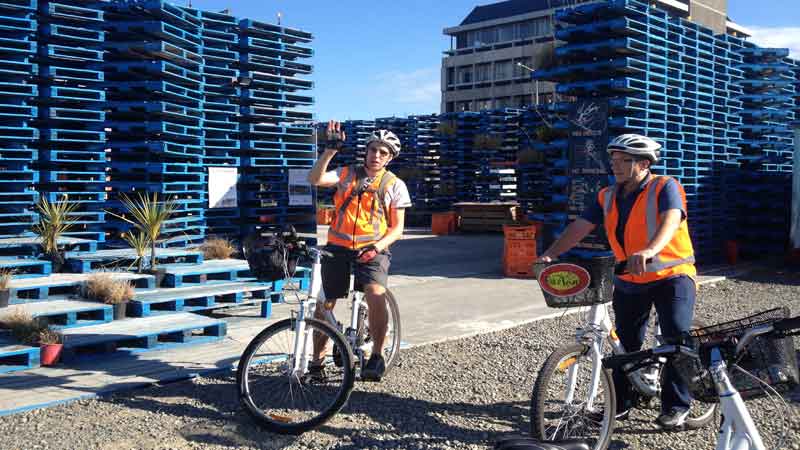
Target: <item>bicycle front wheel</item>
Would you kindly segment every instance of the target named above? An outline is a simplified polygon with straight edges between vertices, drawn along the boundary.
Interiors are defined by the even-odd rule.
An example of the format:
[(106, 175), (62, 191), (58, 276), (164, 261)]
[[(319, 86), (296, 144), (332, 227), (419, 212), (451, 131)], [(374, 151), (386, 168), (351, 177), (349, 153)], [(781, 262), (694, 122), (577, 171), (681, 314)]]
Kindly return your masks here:
[[(314, 319), (304, 319), (304, 332), (299, 337), (300, 345), (296, 345), (298, 319), (285, 319), (270, 326), (257, 335), (245, 350), (239, 362), (237, 374), (237, 384), (239, 397), (247, 412), (258, 424), (269, 431), (284, 434), (299, 434), (321, 425), (342, 408), (348, 398), (353, 387), (354, 377), (351, 351), (340, 334), (328, 324)], [(324, 336), (328, 338), (328, 351), (331, 345), (338, 354), (347, 356), (335, 364), (329, 356), (321, 370), (309, 371), (302, 362), (313, 360), (313, 340)]]
[(531, 435), (535, 438), (543, 440), (558, 440), (573, 439), (582, 440), (594, 450), (605, 450), (609, 444), (614, 424), (615, 396), (612, 378), (608, 371), (600, 368), (599, 379), (595, 385), (592, 379), (592, 364), (590, 347), (582, 344), (574, 344), (556, 350), (548, 357), (538, 374), (533, 389), (531, 401)]

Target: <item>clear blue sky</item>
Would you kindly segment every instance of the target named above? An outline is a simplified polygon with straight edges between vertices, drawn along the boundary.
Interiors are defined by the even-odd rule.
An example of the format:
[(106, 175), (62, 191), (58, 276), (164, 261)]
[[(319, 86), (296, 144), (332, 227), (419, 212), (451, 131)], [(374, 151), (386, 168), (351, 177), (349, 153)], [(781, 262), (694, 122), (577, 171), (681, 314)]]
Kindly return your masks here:
[[(317, 102), (314, 109), (317, 120), (340, 119), (367, 119), (396, 115), (427, 114), (439, 111), (439, 82), (442, 51), (449, 48), (449, 38), (442, 34), (443, 28), (457, 25), (476, 5), (494, 3), (490, 0), (371, 0), (312, 1), (308, 0), (192, 0), (192, 7), (214, 11), (230, 8), (235, 16), (275, 23), (277, 11), (283, 14), (282, 24), (312, 32), (316, 36), (313, 46), (316, 53), (313, 59), (315, 88), (312, 94)], [(757, 41), (763, 45), (792, 47), (796, 57), (800, 58), (800, 0), (728, 0), (729, 14), (735, 21), (756, 31)]]

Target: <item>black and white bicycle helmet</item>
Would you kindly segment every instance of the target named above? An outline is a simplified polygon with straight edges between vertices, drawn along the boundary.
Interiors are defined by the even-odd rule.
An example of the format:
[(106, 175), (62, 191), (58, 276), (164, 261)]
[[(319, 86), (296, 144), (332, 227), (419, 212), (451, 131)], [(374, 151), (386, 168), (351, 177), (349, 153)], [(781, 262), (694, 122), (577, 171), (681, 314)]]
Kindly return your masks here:
[(647, 158), (653, 163), (657, 162), (660, 156), (661, 145), (652, 139), (642, 135), (634, 134), (623, 134), (613, 139), (608, 145), (607, 150), (610, 155), (614, 150), (635, 156)]
[(372, 133), (366, 142), (367, 147), (371, 142), (378, 142), (387, 145), (392, 153), (393, 157), (397, 157), (400, 153), (401, 149), (401, 143), (398, 137), (391, 131), (383, 129), (378, 129)]

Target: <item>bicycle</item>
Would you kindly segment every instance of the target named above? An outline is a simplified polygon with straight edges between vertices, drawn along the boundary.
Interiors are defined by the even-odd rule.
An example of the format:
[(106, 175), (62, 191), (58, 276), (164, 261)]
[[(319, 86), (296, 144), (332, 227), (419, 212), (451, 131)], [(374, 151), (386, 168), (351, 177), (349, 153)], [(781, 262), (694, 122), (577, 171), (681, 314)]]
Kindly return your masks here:
[[(300, 434), (323, 424), (343, 408), (349, 398), (355, 380), (361, 380), (360, 369), (368, 358), (372, 345), (369, 333), (368, 306), (362, 293), (353, 289), (351, 276), (350, 303), (350, 324), (345, 328), (336, 319), (333, 309), (326, 304), (321, 281), (321, 258), (333, 256), (325, 250), (305, 245), (293, 231), (274, 238), (275, 248), (266, 258), (280, 260), (286, 285), (292, 285), (292, 259), (304, 257), (311, 260), (311, 280), (305, 297), (301, 299), (299, 289), (293, 290), (299, 307), (291, 312), (291, 317), (270, 325), (253, 338), (241, 356), (237, 372), (237, 387), (240, 400), (253, 420), (268, 431), (283, 434)], [(398, 305), (392, 293), (387, 290), (386, 299), (389, 318), (386, 343), (383, 350), (387, 374), (397, 361), (400, 347), (401, 331)], [(313, 342), (323, 336), (327, 337), (330, 349), (324, 359), (324, 370), (309, 370), (313, 357)], [(314, 318), (314, 312), (318, 304), (323, 304), (324, 321)], [(257, 263), (253, 254), (245, 254), (252, 266)]]
[[(604, 367), (611, 369), (620, 368), (629, 372), (647, 366), (663, 358), (673, 359), (679, 374), (688, 384), (693, 397), (702, 402), (719, 402), (722, 418), (716, 450), (767, 450), (744, 401), (765, 394), (768, 389), (777, 394), (777, 389), (795, 388), (800, 382), (800, 377), (792, 336), (800, 334), (800, 317), (788, 318), (788, 308), (776, 308), (744, 318), (692, 331), (678, 344), (666, 345), (625, 355), (612, 356), (603, 360)], [(729, 372), (728, 368), (736, 368), (739, 372)]]
[[(548, 356), (538, 374), (532, 390), (531, 405), (530, 433), (533, 438), (545, 441), (582, 440), (594, 450), (606, 450), (615, 425), (616, 403), (614, 384), (610, 373), (602, 368), (602, 358), (608, 345), (613, 355), (625, 354), (625, 350), (619, 340), (612, 325), (606, 304), (613, 299), (613, 274), (624, 273), (625, 263), (616, 264), (613, 256), (595, 256), (591, 258), (569, 258), (558, 262), (537, 264), (535, 269), (548, 306), (556, 308), (589, 307), (584, 323), (576, 329), (575, 343), (556, 349)], [(662, 374), (666, 358), (659, 363), (626, 373), (637, 398), (636, 407), (648, 406), (660, 397)], [(695, 404), (685, 424), (685, 428), (696, 429), (706, 425), (713, 419), (716, 407)], [(657, 344), (663, 344), (657, 322), (654, 331)], [(701, 327), (700, 322), (694, 321), (693, 328)]]

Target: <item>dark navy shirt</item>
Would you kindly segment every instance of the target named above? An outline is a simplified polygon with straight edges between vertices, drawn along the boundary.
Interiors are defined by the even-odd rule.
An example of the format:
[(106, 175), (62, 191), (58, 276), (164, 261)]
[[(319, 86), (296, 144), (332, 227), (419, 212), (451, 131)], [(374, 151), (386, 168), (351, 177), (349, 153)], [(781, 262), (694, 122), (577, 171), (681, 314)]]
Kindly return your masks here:
[[(631, 211), (637, 198), (644, 190), (647, 185), (647, 179), (645, 179), (634, 192), (627, 195), (624, 194), (623, 189), (618, 189), (616, 196), (617, 207), (619, 214), (619, 219), (617, 229), (615, 229), (617, 240), (624, 249), (624, 231)], [(660, 214), (671, 209), (677, 209), (681, 210), (683, 219), (687, 218), (687, 214), (683, 204), (677, 181), (670, 177), (669, 179), (659, 194), (658, 201), (658, 209)], [(604, 220), (604, 214), (603, 209), (599, 201), (595, 201), (590, 204), (580, 217), (597, 226), (603, 226)], [(615, 285), (623, 290), (630, 291), (634, 288), (633, 283), (628, 283), (617, 278)], [(595, 193), (595, 199), (597, 199), (597, 193)]]

